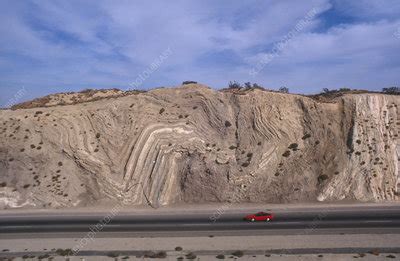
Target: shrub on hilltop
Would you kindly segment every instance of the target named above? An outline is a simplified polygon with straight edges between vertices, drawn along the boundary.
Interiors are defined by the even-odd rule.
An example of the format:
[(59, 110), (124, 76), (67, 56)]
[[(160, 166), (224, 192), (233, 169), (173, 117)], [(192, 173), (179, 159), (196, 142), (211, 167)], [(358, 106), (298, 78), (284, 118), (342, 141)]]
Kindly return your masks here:
[(396, 95), (400, 95), (400, 87), (390, 87), (386, 88), (384, 88), (383, 87), (382, 92), (386, 94)]

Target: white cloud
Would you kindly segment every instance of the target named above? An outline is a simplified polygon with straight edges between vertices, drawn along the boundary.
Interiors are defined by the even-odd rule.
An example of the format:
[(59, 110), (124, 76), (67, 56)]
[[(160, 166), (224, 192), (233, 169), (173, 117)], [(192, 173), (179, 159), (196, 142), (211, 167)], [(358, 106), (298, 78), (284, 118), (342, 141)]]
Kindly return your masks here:
[(350, 87), (355, 88), (375, 89), (398, 84), (400, 68), (400, 43), (391, 35), (397, 25), (386, 22), (379, 22), (374, 24), (364, 24), (350, 25), (338, 28), (334, 28), (325, 33), (305, 33), (293, 39), (281, 55), (264, 69), (264, 75), (257, 76), (259, 80), (263, 80), (273, 86), (286, 85), (299, 92), (305, 89), (309, 92), (316, 92), (325, 87), (330, 88)]

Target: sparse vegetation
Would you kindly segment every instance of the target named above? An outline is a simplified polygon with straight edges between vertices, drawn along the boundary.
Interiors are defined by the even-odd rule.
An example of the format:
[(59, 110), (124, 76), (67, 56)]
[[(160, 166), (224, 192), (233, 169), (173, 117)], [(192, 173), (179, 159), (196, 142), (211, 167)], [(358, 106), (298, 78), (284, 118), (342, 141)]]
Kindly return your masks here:
[(370, 251), (367, 252), (372, 255), (379, 256), (380, 252), (378, 249), (374, 249)]
[(289, 157), (290, 155), (290, 151), (289, 150), (285, 151), (282, 155), (284, 157)]
[(323, 174), (318, 177), (318, 182), (321, 183), (329, 178), (329, 176), (325, 174)]
[(323, 94), (327, 95), (341, 93), (356, 91), (359, 91), (357, 90), (353, 90), (349, 88), (345, 87), (343, 87), (339, 89), (333, 89), (323, 88)]
[(58, 249), (54, 252), (57, 254), (61, 256), (69, 256), (73, 255), (73, 253), (72, 249)]
[(230, 127), (232, 125), (229, 121), (225, 121), (225, 127)]
[(279, 92), (284, 93), (289, 93), (289, 88), (285, 87), (280, 87), (279, 90)]
[(115, 258), (119, 257), (119, 253), (115, 252), (109, 252), (108, 254), (107, 252), (107, 257)]
[[(248, 91), (252, 90), (257, 89), (265, 91), (266, 89), (256, 83), (251, 84), (250, 82), (247, 82), (243, 85), (236, 81), (230, 81), (227, 89), (222, 89), (222, 91), (232, 91), (236, 94), (243, 94)], [(270, 90), (268, 91), (272, 91), (274, 90)]]
[(45, 254), (38, 256), (39, 261), (40, 260), (45, 259), (49, 259), (50, 257), (50, 255), (48, 254)]
[(167, 253), (164, 251), (160, 251), (156, 253), (155, 258), (166, 258), (167, 257)]
[(191, 252), (187, 254), (186, 257), (187, 259), (191, 260), (196, 259), (197, 256), (193, 253)]
[(238, 250), (234, 252), (233, 251), (232, 255), (238, 257), (243, 257), (244, 253), (242, 252), (244, 251)]
[(164, 251), (155, 252), (151, 251), (147, 251), (144, 255), (144, 258), (166, 258), (167, 256), (166, 252)]
[(251, 88), (252, 88), (252, 84), (249, 82), (245, 82), (244, 85), (244, 87), (248, 89)]
[(159, 112), (159, 114), (161, 114), (166, 111), (165, 110), (164, 108), (161, 108)]
[(248, 167), (250, 164), (249, 162), (245, 162), (240, 166), (244, 167)]
[(386, 88), (384, 88), (383, 87), (382, 92), (386, 94), (396, 95), (400, 95), (400, 87), (390, 87)]
[(228, 87), (231, 89), (238, 89), (242, 88), (242, 85), (236, 81), (230, 81)]
[(181, 84), (184, 85), (193, 84), (197, 84), (197, 82), (195, 81), (185, 81)]
[(93, 92), (96, 90), (89, 88), (88, 88), (81, 90), (80, 93), (84, 94), (88, 94)]

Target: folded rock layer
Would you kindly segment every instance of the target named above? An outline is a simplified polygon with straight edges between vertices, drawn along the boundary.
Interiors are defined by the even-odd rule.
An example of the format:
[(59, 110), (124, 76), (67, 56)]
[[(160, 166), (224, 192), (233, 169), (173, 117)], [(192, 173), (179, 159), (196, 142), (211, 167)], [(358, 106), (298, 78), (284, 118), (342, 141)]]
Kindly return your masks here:
[(218, 91), (202, 85), (191, 84), (175, 88), (156, 89), (81, 103), (14, 110), (0, 110), (0, 207), (61, 207), (91, 205), (101, 202), (118, 201), (128, 205), (150, 205), (154, 207), (176, 203), (235, 202), (262, 202), (271, 203), (350, 200), (363, 201), (399, 201), (400, 183), (399, 161), (400, 157), (400, 118), (399, 113), (400, 97), (380, 94), (350, 94), (335, 98), (332, 102), (319, 102), (306, 96), (277, 93), (254, 89), (239, 93)]

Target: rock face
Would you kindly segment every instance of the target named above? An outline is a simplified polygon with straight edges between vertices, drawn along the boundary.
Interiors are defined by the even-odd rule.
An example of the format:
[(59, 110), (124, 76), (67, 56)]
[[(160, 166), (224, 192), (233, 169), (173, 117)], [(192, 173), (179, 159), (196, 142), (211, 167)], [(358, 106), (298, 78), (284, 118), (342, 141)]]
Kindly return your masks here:
[(201, 85), (191, 84), (177, 88), (160, 89), (72, 105), (0, 111), (0, 207), (55, 207), (94, 204), (105, 201), (121, 201), (130, 205), (149, 204), (155, 206), (184, 202), (292, 202), (354, 200), (363, 201), (399, 201), (400, 181), (399, 161), (400, 155), (400, 97), (378, 94), (351, 94), (336, 98), (331, 103), (322, 103), (304, 96), (269, 92), (256, 89), (241, 92), (217, 91)]

